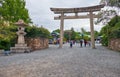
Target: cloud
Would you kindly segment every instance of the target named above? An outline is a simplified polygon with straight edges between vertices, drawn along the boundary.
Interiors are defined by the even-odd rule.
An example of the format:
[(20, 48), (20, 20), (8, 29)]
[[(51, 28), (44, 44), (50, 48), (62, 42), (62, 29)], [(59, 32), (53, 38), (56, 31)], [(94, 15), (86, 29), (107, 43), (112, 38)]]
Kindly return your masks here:
[[(36, 24), (40, 26), (43, 25), (43, 27), (44, 27), (51, 31), (56, 29), (60, 28), (60, 21), (54, 20), (54, 16), (55, 16), (53, 12), (51, 11), (50, 10), (51, 7), (57, 7), (62, 8), (67, 7), (67, 8), (82, 7), (91, 6), (99, 4), (100, 0), (76, 0), (72, 1), (74, 0), (26, 0), (26, 7), (29, 11), (30, 17), (31, 17), (33, 22), (35, 23), (33, 24)], [(89, 19), (82, 19), (78, 20), (65, 20), (64, 28), (67, 29), (71, 29), (71, 27), (75, 28), (75, 30), (79, 30), (82, 27), (86, 29), (87, 30), (89, 30)]]

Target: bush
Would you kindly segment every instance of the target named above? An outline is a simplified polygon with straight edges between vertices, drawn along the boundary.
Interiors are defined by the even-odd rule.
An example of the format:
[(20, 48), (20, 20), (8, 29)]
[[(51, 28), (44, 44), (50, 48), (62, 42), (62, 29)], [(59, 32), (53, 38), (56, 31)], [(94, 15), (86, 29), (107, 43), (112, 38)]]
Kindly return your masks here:
[(115, 30), (110, 33), (110, 38), (120, 38), (120, 29), (116, 30)]
[(108, 46), (108, 36), (104, 35), (103, 34), (102, 41), (101, 42), (103, 46)]
[(27, 26), (29, 27), (26, 27), (26, 31), (27, 33), (26, 37), (28, 37), (32, 38), (36, 37), (49, 38), (50, 32), (46, 29), (42, 27), (31, 26)]
[(115, 26), (111, 28), (110, 37), (111, 38), (120, 38), (120, 22), (118, 22)]
[(9, 50), (10, 48), (10, 41), (6, 40), (1, 40), (0, 43), (0, 49)]

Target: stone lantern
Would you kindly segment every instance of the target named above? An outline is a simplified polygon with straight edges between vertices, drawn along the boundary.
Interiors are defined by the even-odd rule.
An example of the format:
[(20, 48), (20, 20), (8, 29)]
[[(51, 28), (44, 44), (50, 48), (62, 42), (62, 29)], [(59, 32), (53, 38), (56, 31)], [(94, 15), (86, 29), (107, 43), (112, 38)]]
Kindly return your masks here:
[(18, 36), (18, 40), (16, 45), (15, 43), (15, 47), (12, 47), (10, 48), (11, 52), (30, 52), (30, 48), (26, 46), (28, 45), (24, 43), (26, 42), (25, 41), (24, 37), (26, 34), (26, 32), (24, 32), (25, 28), (25, 26), (27, 26), (27, 24), (25, 24), (23, 20), (20, 20), (14, 24), (17, 26), (18, 26), (18, 31), (16, 32)]

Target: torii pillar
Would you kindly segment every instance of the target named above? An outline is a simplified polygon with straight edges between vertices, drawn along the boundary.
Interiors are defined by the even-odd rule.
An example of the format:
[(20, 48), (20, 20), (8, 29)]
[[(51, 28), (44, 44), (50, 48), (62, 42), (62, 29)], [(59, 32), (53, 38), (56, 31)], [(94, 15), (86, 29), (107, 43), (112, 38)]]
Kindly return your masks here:
[(60, 19), (61, 20), (60, 23), (60, 43), (59, 48), (62, 48), (63, 44), (64, 32), (64, 13), (62, 11)]
[(90, 23), (91, 35), (91, 44), (93, 49), (95, 49), (95, 42), (94, 29), (93, 19), (94, 17), (93, 16), (93, 12), (92, 11), (88, 13), (90, 13)]

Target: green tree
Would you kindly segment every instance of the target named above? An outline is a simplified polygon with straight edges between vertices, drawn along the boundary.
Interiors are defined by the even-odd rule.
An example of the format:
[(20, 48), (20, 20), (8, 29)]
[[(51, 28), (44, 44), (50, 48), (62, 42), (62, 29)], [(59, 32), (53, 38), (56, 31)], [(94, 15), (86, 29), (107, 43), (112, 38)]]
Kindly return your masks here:
[(71, 40), (72, 31), (70, 30), (65, 30), (64, 32), (64, 36), (67, 40)]
[(100, 33), (98, 31), (94, 31), (94, 37), (97, 38), (98, 37)]
[(18, 37), (16, 35), (17, 27), (12, 25), (10, 26), (1, 26), (0, 29), (0, 49), (3, 49), (8, 50), (12, 45), (13, 47), (16, 41), (14, 40)]
[(109, 40), (113, 38), (120, 38), (120, 17), (118, 16), (114, 16), (116, 17), (112, 18), (110, 22), (108, 22), (108, 24), (101, 29), (100, 33), (101, 33), (103, 37), (102, 40), (102, 44), (106, 46), (108, 46)]
[(80, 40), (81, 39), (80, 32), (76, 32), (76, 35), (75, 40)]
[(75, 33), (73, 26), (71, 29), (72, 34), (71, 32), (71, 40), (75, 40), (76, 35), (76, 31)]
[(60, 33), (60, 29), (57, 29), (55, 30), (52, 31), (55, 32)]
[(25, 3), (26, 4), (24, 0), (2, 0), (5, 1), (1, 3), (1, 8), (0, 13), (1, 11), (1, 16), (6, 20), (12, 22), (16, 22), (20, 19), (23, 19), (26, 23), (30, 23), (31, 21), (30, 17), (29, 16), (28, 11), (25, 7)]

